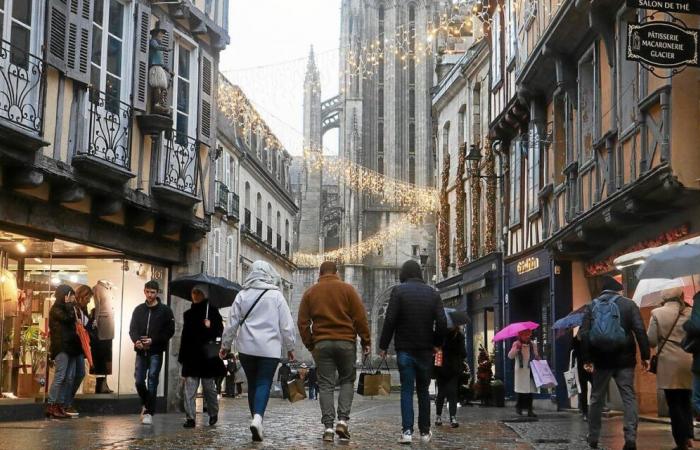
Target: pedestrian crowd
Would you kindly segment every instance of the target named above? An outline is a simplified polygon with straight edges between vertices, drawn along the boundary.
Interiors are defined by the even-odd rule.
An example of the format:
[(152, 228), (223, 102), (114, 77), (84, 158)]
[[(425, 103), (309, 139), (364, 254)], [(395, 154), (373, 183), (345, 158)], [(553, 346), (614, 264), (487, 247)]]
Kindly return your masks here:
[[(247, 381), (252, 441), (264, 440), (264, 417), (276, 375), (284, 398), (295, 399), (290, 387), (297, 382), (308, 386), (308, 399), (319, 399), (323, 441), (350, 440), (350, 421), (357, 374), (358, 338), (363, 359), (370, 357), (372, 342), (364, 304), (353, 286), (339, 279), (335, 262), (321, 263), (319, 281), (303, 294), (296, 324), (280, 288), (280, 276), (268, 262), (255, 261), (224, 320), (217, 307), (210, 304), (208, 284), (196, 284), (190, 291), (192, 306), (184, 314), (178, 358), (183, 381), (181, 386), (186, 428), (196, 427), (196, 395), (201, 386), (209, 426), (217, 424), (222, 380), (226, 378), (226, 395), (240, 396), (243, 375)], [(663, 290), (661, 306), (653, 310), (646, 331), (638, 305), (622, 295), (623, 286), (612, 277), (603, 277), (601, 292), (583, 312), (582, 321), (571, 343), (572, 358), (577, 362), (578, 405), (588, 425), (587, 443), (597, 449), (602, 427), (601, 419), (610, 382), (614, 380), (624, 406), (623, 429), (626, 450), (636, 449), (639, 416), (635, 388), (637, 349), (644, 369), (656, 374), (657, 388), (664, 393), (677, 450), (689, 449), (694, 438), (693, 418), (700, 415), (700, 297), (697, 293), (691, 308), (685, 301), (682, 287)], [(442, 413), (446, 406), (450, 427), (458, 427), (457, 408), (463, 401), (466, 348), (461, 326), (444, 310), (440, 294), (424, 282), (419, 264), (409, 259), (400, 270), (400, 283), (392, 289), (377, 347), (381, 361), (385, 361), (393, 340), (400, 380), (401, 444), (413, 443), (415, 429), (414, 392), (418, 399), (417, 428), (420, 441), (426, 443), (432, 439), (429, 385), (434, 378), (437, 385), (435, 426), (443, 425)], [(91, 358), (88, 344), (81, 334), (81, 327), (94, 337), (99, 326), (86, 308), (94, 293), (89, 287), (60, 285), (55, 292), (55, 301), (50, 312), (50, 354), (55, 370), (48, 396), (47, 416), (60, 419), (77, 415), (72, 402), (85, 374), (85, 358)], [(160, 285), (154, 280), (144, 284), (145, 301), (135, 308), (128, 331), (135, 351), (135, 386), (142, 403), (141, 422), (149, 426), (156, 411), (156, 400), (164, 353), (176, 329), (173, 311), (159, 299)], [(533, 399), (538, 390), (533, 372), (535, 363), (542, 358), (530, 328), (519, 330), (506, 356), (513, 361), (514, 390), (517, 395), (515, 413), (535, 418)], [(311, 367), (296, 363), (294, 351), (297, 333), (315, 361)]]

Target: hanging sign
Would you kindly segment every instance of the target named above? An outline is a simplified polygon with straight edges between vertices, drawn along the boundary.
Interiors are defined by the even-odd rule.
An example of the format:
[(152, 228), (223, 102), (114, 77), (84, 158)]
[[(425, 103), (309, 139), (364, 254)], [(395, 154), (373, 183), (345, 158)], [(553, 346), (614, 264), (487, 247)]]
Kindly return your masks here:
[(678, 24), (667, 22), (652, 21), (641, 24), (635, 23), (628, 24), (628, 38), (626, 59), (636, 61), (649, 66), (661, 68), (676, 68), (689, 65), (696, 66), (700, 65), (698, 61), (698, 36), (700, 30), (687, 28)]
[(647, 9), (668, 12), (677, 13), (700, 14), (700, 0), (626, 0), (626, 5), (631, 8)]

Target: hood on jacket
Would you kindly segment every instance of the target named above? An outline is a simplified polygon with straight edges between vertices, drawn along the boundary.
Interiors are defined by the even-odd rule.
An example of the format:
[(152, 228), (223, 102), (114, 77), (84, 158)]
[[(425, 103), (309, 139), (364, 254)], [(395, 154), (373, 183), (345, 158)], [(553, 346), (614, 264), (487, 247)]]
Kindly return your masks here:
[(401, 269), (399, 278), (401, 283), (405, 282), (409, 279), (420, 279), (422, 282), (422, 273), (420, 265), (416, 261), (412, 260), (407, 260), (403, 265)]
[(56, 303), (64, 303), (67, 296), (74, 293), (73, 289), (69, 286), (64, 284), (60, 285), (56, 288), (55, 293)]

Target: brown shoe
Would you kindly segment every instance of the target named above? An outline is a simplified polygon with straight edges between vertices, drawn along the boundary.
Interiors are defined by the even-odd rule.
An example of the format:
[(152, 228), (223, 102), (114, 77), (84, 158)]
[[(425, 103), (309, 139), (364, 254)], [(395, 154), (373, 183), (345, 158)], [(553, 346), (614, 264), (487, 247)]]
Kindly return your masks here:
[(48, 404), (46, 411), (46, 418), (64, 419), (69, 417), (63, 410), (60, 405), (54, 404)]

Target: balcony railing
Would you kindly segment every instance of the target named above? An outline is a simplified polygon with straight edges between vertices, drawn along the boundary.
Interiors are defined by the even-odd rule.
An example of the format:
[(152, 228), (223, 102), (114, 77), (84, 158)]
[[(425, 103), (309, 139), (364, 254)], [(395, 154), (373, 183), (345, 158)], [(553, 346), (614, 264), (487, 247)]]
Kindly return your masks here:
[(260, 219), (256, 219), (256, 235), (261, 239), (262, 239), (263, 227), (262, 220)]
[(247, 229), (251, 230), (252, 229), (251, 224), (251, 212), (249, 209), (245, 208), (244, 211), (244, 223)]
[(219, 181), (215, 182), (216, 193), (215, 208), (222, 210), (224, 212), (228, 212), (229, 200), (229, 192), (227, 186), (223, 183)]
[(282, 252), (282, 238), (280, 234), (277, 234), (276, 237), (276, 247), (277, 251)]
[(267, 232), (266, 241), (269, 246), (272, 246), (273, 244), (273, 232), (272, 228), (268, 226), (267, 228)]
[(94, 89), (89, 89), (89, 111), (88, 144), (84, 150), (79, 150), (77, 154), (84, 154), (108, 162), (126, 170), (130, 170), (132, 126), (133, 110), (131, 106), (108, 94)]
[(42, 59), (17, 47), (13, 46), (8, 41), (0, 40), (0, 118), (26, 129), (39, 134), (43, 131), (43, 106), (46, 88), (46, 78), (44, 70), (45, 66)]
[(234, 192), (231, 192), (229, 198), (228, 216), (232, 217), (239, 218), (239, 206), (240, 200), (238, 194)]
[(193, 196), (197, 196), (197, 188), (199, 171), (198, 156), (199, 143), (196, 139), (173, 130), (163, 133), (164, 140), (162, 149), (164, 153), (161, 160), (163, 164), (161, 171), (161, 176), (157, 184), (171, 188)]

